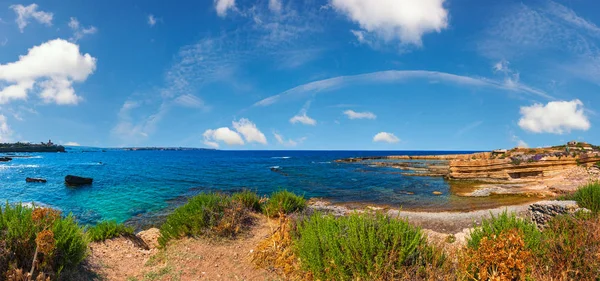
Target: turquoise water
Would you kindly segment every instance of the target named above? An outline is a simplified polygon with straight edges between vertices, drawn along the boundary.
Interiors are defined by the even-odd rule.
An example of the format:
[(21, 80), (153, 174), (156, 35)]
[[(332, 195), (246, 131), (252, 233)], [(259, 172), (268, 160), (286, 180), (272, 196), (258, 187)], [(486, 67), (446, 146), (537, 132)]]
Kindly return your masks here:
[[(218, 191), (229, 192), (248, 189), (264, 194), (283, 188), (311, 197), (321, 197), (337, 202), (377, 203), (412, 208), (433, 210), (446, 208), (460, 199), (450, 194), (448, 184), (440, 178), (402, 176), (397, 169), (374, 167), (358, 164), (334, 163), (335, 159), (360, 156), (444, 154), (457, 152), (379, 151), (149, 151), (95, 150), (69, 149), (68, 153), (42, 153), (22, 154), (30, 158), (15, 158), (10, 162), (0, 164), (0, 200), (12, 202), (32, 202), (57, 208), (66, 213), (72, 212), (82, 223), (91, 224), (107, 219), (125, 221), (131, 218), (159, 212), (170, 206), (183, 203), (185, 198), (204, 191)], [(95, 178), (93, 185), (74, 188), (64, 186), (64, 177), (68, 174)], [(25, 183), (25, 177), (39, 177), (47, 179), (47, 183)], [(433, 196), (432, 191), (441, 191), (445, 195)]]

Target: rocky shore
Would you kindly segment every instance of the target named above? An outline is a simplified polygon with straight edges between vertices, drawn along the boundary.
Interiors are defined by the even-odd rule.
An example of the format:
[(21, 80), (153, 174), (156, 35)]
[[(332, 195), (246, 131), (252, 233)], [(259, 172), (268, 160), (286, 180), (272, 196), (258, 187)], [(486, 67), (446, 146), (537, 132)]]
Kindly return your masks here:
[(568, 193), (575, 191), (576, 187), (589, 182), (600, 180), (600, 147), (584, 143), (572, 142), (568, 145), (533, 149), (519, 148), (469, 154), (408, 156), (404, 155), (352, 158), (335, 160), (340, 163), (358, 164), (399, 169), (403, 176), (443, 177), (449, 181), (468, 182), (474, 183), (466, 189), (463, 183), (461, 190), (454, 190), (455, 194), (460, 196), (481, 197), (496, 195), (520, 195), (548, 197)]

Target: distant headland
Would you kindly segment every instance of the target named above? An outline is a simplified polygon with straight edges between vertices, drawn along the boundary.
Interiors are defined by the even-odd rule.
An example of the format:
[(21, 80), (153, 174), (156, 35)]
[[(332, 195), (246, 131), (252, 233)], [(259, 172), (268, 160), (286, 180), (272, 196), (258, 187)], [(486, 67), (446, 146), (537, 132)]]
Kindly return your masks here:
[(122, 150), (131, 151), (185, 151), (204, 150), (215, 150), (217, 149), (201, 148), (181, 147), (125, 147), (127, 148), (122, 148)]
[(65, 147), (61, 145), (54, 144), (50, 139), (47, 143), (42, 142), (38, 144), (30, 143), (16, 142), (18, 143), (0, 143), (0, 153), (7, 153), (30, 152), (65, 152)]

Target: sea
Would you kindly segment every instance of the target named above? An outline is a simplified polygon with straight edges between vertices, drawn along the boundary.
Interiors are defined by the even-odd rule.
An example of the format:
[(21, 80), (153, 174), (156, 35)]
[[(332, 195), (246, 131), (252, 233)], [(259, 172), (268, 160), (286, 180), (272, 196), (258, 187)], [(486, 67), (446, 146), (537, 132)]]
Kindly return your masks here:
[[(267, 195), (274, 191), (285, 189), (310, 198), (320, 198), (336, 203), (384, 205), (410, 210), (432, 211), (475, 208), (483, 201), (487, 202), (494, 199), (463, 198), (452, 193), (450, 184), (441, 177), (419, 177), (402, 175), (398, 169), (353, 163), (335, 163), (336, 159), (353, 157), (397, 155), (436, 155), (458, 153), (471, 153), (466, 151), (238, 151), (204, 150), (164, 151), (155, 150), (131, 151), (116, 149), (68, 148), (66, 153), (17, 153), (11, 162), (0, 162), (0, 201), (11, 203), (28, 203), (60, 209), (64, 214), (72, 213), (80, 223), (92, 225), (103, 220), (113, 220), (125, 222), (139, 218), (150, 218), (185, 202), (187, 198), (203, 192), (215, 191), (229, 193), (246, 189), (254, 191), (261, 195)], [(64, 185), (64, 177), (68, 174), (94, 178), (93, 184), (74, 188)], [(37, 177), (46, 179), (48, 183), (26, 183), (25, 177)], [(440, 191), (443, 195), (434, 195), (433, 191)]]

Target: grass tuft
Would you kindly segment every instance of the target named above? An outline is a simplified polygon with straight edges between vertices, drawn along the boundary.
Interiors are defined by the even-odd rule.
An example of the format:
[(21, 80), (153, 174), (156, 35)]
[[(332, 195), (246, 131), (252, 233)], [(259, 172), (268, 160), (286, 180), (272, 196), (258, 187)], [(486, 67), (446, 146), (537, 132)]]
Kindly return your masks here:
[(586, 208), (590, 210), (595, 214), (600, 213), (600, 182), (594, 182), (579, 188), (575, 194), (574, 199), (580, 207)]
[(284, 190), (272, 193), (270, 197), (263, 207), (263, 213), (269, 217), (275, 217), (301, 211), (305, 209), (307, 204), (305, 198), (288, 191)]
[(232, 200), (240, 202), (246, 208), (255, 212), (261, 212), (262, 210), (261, 202), (261, 198), (254, 192), (248, 190), (244, 190), (244, 191), (232, 194)]
[(249, 218), (246, 208), (241, 203), (234, 200), (229, 196), (216, 193), (202, 193), (190, 199), (186, 204), (175, 209), (171, 214), (167, 216), (166, 222), (161, 226), (160, 231), (159, 243), (162, 247), (166, 246), (168, 241), (186, 236), (198, 237), (204, 235), (224, 237), (233, 237), (242, 230)]
[(506, 210), (497, 216), (493, 216), (489, 219), (483, 219), (481, 227), (476, 227), (471, 233), (470, 237), (467, 241), (467, 247), (477, 250), (481, 244), (481, 240), (485, 237), (492, 237), (497, 236), (506, 231), (514, 229), (518, 230), (522, 233), (526, 248), (534, 251), (540, 247), (540, 243), (541, 233), (536, 226), (536, 225), (529, 221), (517, 217), (514, 213), (509, 214)]
[(134, 230), (132, 227), (128, 227), (121, 223), (112, 220), (110, 221), (103, 221), (94, 226), (87, 229), (86, 233), (90, 240), (94, 242), (104, 241), (105, 240), (127, 235), (134, 235)]
[(433, 249), (427, 245), (426, 239), (420, 229), (411, 225), (407, 221), (391, 218), (384, 215), (354, 214), (342, 217), (337, 217), (316, 213), (298, 222), (297, 233), (294, 243), (303, 269), (311, 273), (316, 280), (394, 280), (401, 279), (408, 269), (423, 264), (432, 257)]

